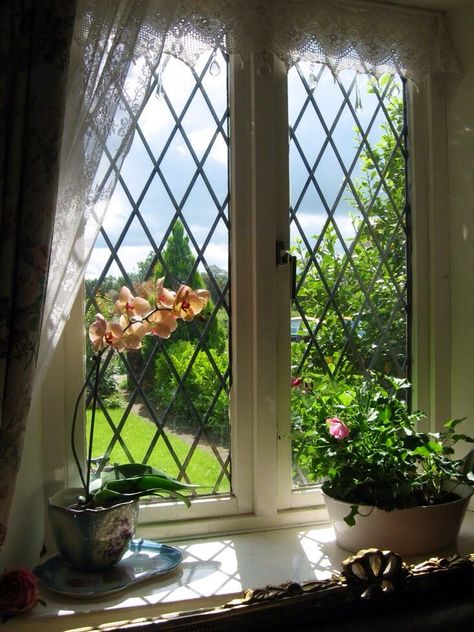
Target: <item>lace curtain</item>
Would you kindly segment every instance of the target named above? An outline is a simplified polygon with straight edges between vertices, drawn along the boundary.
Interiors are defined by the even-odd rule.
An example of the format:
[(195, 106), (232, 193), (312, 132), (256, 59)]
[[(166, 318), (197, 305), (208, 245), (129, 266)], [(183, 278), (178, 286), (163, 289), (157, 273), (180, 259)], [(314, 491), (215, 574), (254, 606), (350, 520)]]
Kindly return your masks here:
[(254, 52), (265, 51), (276, 54), (289, 66), (300, 60), (327, 63), (335, 73), (347, 68), (375, 74), (394, 72), (416, 81), (429, 72), (457, 73), (456, 61), (445, 30), (442, 14), (355, 0), (100, 0), (80, 0), (77, 15), (69, 83), (58, 202), (39, 358), (39, 378), (43, 375), (60, 335), (81, 282), (86, 264), (100, 227), (123, 160), (131, 144), (135, 121), (139, 114), (151, 78), (157, 73), (163, 51), (169, 52), (192, 65), (204, 50), (219, 46), (231, 54), (244, 55)]

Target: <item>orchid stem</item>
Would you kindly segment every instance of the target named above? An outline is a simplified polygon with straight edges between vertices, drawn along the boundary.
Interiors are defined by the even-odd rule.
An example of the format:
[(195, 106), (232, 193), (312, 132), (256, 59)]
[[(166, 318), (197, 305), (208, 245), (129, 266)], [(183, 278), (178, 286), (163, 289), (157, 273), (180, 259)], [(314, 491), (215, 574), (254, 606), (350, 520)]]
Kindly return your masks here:
[(91, 417), (91, 422), (89, 436), (89, 443), (86, 467), (86, 480), (85, 491), (86, 503), (89, 499), (90, 495), (90, 486), (91, 464), (93, 446), (94, 432), (96, 407), (98, 395), (98, 389), (101, 354), (96, 356), (95, 371), (93, 393), (93, 397)]
[[(73, 414), (73, 418), (71, 430), (71, 446), (73, 455), (85, 493), (87, 492), (88, 487), (85, 479), (80, 460), (78, 456), (75, 444), (75, 439), (77, 420), (77, 415), (80, 401), (86, 389), (93, 372), (96, 368), (96, 363), (94, 363), (92, 367), (76, 400)], [(99, 363), (99, 357), (94, 361)]]

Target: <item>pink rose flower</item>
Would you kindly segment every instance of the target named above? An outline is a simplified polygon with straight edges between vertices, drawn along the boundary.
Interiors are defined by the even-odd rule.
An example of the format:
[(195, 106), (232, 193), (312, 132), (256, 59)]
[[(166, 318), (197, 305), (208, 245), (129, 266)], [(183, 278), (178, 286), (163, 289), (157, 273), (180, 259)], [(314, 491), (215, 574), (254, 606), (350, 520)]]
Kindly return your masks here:
[(31, 571), (25, 568), (16, 570), (6, 571), (0, 577), (0, 614), (5, 617), (9, 617), (30, 611), (37, 605), (38, 597), (37, 578)]
[(329, 433), (335, 438), (339, 440), (344, 439), (348, 437), (350, 433), (349, 427), (342, 421), (339, 418), (335, 417), (334, 418), (330, 418), (325, 421), (328, 426)]

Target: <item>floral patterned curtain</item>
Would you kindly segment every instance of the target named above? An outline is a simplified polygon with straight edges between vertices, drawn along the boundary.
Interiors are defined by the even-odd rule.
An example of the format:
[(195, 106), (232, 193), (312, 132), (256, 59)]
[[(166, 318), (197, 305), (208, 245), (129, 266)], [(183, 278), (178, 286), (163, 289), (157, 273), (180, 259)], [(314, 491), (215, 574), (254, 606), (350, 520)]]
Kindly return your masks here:
[(22, 452), (25, 424), (29, 409), (38, 350), (55, 213), (59, 166), (59, 153), (64, 111), (66, 79), (76, 4), (76, 0), (11, 0), (1, 4), (0, 13), (0, 549), (6, 535), (8, 518)]

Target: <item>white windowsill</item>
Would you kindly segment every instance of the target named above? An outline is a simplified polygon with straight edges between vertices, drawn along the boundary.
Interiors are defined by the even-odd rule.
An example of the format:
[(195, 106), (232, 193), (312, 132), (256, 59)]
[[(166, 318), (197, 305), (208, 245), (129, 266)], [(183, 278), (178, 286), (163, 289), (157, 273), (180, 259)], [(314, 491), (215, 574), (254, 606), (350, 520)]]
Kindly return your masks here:
[[(161, 614), (218, 605), (242, 596), (242, 590), (279, 584), (289, 580), (299, 582), (314, 579), (325, 579), (340, 568), (341, 562), (351, 554), (335, 545), (333, 530), (327, 523), (310, 528), (293, 527), (227, 536), (193, 539), (172, 543), (183, 551), (183, 561), (180, 568), (161, 578), (150, 580), (110, 597), (91, 601), (63, 598), (45, 590), (40, 593), (47, 603), (46, 607), (38, 605), (34, 612), (8, 621), (5, 630), (62, 632), (66, 630), (88, 630), (90, 626), (119, 621), (124, 622), (144, 617), (155, 617)], [(442, 551), (443, 557), (456, 552), (463, 556), (474, 551), (474, 512), (468, 511), (458, 541), (457, 550)], [(423, 556), (418, 558), (404, 558), (408, 562), (417, 562), (432, 556)]]

